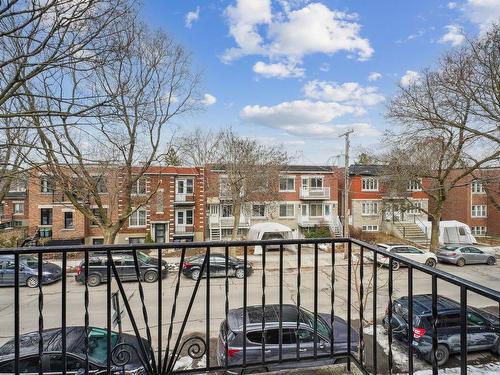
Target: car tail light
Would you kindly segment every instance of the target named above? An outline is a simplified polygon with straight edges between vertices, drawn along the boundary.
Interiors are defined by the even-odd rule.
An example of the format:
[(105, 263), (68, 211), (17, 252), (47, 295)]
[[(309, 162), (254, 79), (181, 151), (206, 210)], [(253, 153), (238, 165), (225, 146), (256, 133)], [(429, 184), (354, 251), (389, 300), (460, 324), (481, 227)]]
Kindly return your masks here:
[(417, 327), (413, 329), (413, 334), (414, 338), (420, 338), (425, 335), (426, 331), (426, 329), (424, 328)]
[(76, 269), (76, 275), (80, 275), (82, 271), (82, 267), (81, 266), (77, 266)]
[(451, 256), (455, 256), (458, 254), (454, 252), (452, 252), (447, 255)]
[(233, 358), (239, 351), (240, 353), (240, 349), (232, 348), (228, 348), (227, 355), (228, 353), (228, 358)]
[(184, 261), (182, 265), (183, 268), (188, 268), (192, 266), (192, 264), (187, 261)]

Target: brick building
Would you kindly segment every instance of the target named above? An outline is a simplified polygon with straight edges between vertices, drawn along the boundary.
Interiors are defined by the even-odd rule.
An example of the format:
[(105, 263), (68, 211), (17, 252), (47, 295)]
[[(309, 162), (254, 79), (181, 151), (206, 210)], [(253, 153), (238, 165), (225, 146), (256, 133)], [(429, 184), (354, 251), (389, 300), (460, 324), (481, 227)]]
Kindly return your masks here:
[[(290, 227), (300, 237), (310, 228), (318, 226), (328, 226), (338, 232), (340, 225), (338, 217), (338, 170), (328, 166), (312, 166), (290, 165), (286, 170), (281, 172), (277, 198), (271, 202), (262, 202), (257, 200), (248, 204), (242, 211), (239, 223), (239, 237), (245, 238), (251, 225), (258, 223), (269, 221), (280, 223)], [(210, 187), (206, 193), (207, 201), (208, 238), (214, 240), (231, 238), (234, 221), (231, 202), (224, 190), (224, 181), (227, 177), (222, 169), (207, 168), (207, 183)]]
[(10, 185), (9, 189), (4, 199), (0, 204), (0, 229), (4, 230), (8, 230), (12, 228), (24, 228), (28, 226), (29, 211), (29, 207), (27, 203), (27, 180), (24, 176), (17, 179), (14, 179)]
[[(143, 202), (150, 196), (148, 202), (131, 215), (116, 237), (116, 243), (143, 243), (149, 235), (157, 242), (203, 240), (205, 228), (204, 193), (204, 168), (176, 167), (150, 167), (137, 183), (132, 194), (132, 202)], [(103, 236), (99, 227), (90, 221), (70, 203), (65, 195), (54, 186), (49, 176), (35, 171), (29, 178), (27, 198), (29, 212), (28, 229), (29, 236), (43, 238), (50, 244), (98, 244), (103, 242)], [(99, 193), (103, 208), (110, 217), (117, 218), (123, 209), (123, 198), (118, 191), (117, 195), (110, 193), (112, 184), (120, 185), (121, 176), (118, 172), (116, 178), (105, 180)], [(86, 202), (93, 209), (97, 210), (97, 205)]]
[[(471, 228), (472, 234), (478, 237), (487, 235), (496, 236), (500, 236), (500, 211), (497, 207), (494, 202), (500, 203), (500, 168), (492, 168), (488, 169), (483, 169), (474, 174), (474, 176), (469, 175), (458, 182), (456, 187), (452, 188), (444, 205), (442, 213), (442, 220), (457, 220), (466, 224)], [(456, 177), (462, 171), (456, 170), (451, 173), (450, 178)]]

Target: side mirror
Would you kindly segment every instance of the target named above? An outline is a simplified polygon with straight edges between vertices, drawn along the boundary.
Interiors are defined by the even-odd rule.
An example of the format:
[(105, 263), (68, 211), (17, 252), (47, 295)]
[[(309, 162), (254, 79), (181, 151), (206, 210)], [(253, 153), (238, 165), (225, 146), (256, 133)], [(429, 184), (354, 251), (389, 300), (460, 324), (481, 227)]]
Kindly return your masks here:
[(324, 340), (320, 339), (319, 342), (319, 348), (321, 349), (325, 348), (326, 344)]

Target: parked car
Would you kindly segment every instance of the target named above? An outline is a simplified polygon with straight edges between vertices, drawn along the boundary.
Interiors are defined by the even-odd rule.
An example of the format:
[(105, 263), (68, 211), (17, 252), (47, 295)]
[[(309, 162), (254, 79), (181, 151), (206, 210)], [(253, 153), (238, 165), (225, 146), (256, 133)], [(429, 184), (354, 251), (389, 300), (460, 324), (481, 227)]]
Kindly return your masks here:
[[(217, 358), (219, 365), (226, 366), (226, 338), (227, 340), (227, 361), (229, 366), (243, 364), (243, 342), (246, 342), (246, 359), (248, 364), (261, 362), (263, 339), (265, 344), (265, 355), (266, 361), (277, 361), (279, 357), (279, 327), (280, 323), (279, 305), (266, 305), (264, 310), (265, 318), (265, 327), (262, 331), (262, 305), (246, 307), (246, 338), (243, 334), (243, 308), (229, 310), (227, 319), (222, 322), (219, 332), (217, 350)], [(333, 353), (347, 352), (347, 338), (348, 326), (344, 320), (334, 315), (333, 327), (331, 326), (331, 314), (317, 314), (317, 334), (314, 336), (314, 313), (302, 308), (298, 309), (296, 305), (282, 305), (282, 359), (294, 359), (297, 355), (297, 338), (299, 342), (299, 351), (300, 359), (314, 358), (314, 346), (316, 345), (318, 356), (331, 354), (330, 348), (332, 333), (334, 338)], [(308, 366), (302, 361), (266, 365), (266, 370), (302, 367)], [(351, 349), (353, 353), (357, 351), (359, 337), (357, 332), (351, 327)], [(334, 363), (333, 359), (324, 357), (313, 362), (315, 366)]]
[[(416, 248), (416, 247), (404, 244), (387, 244), (381, 243), (376, 245), (382, 249), (417, 262), (425, 264), (431, 267), (435, 267), (437, 263), (437, 258), (435, 254), (431, 252), (424, 250)], [(377, 257), (377, 263), (382, 265), (389, 266), (390, 258), (386, 256), (378, 254)], [(392, 266), (394, 270), (398, 270), (403, 264), (397, 260), (393, 260)], [(373, 260), (374, 258), (373, 252), (369, 251), (365, 251), (366, 257)]]
[[(89, 255), (89, 265), (87, 283), (89, 286), (94, 287), (102, 283), (107, 281), (107, 253), (95, 252)], [(137, 281), (136, 269), (133, 255), (131, 251), (124, 251), (122, 252), (113, 252), (112, 257), (115, 266), (119, 277), (121, 281)], [(137, 251), (137, 257), (141, 280), (150, 283), (158, 281), (158, 259), (150, 256), (140, 251)], [(75, 280), (81, 283), (85, 283), (85, 261), (82, 261), (77, 268), (76, 273)], [(168, 271), (168, 265), (166, 261), (162, 260), (161, 277), (166, 278)]]
[[(197, 280), (200, 276), (201, 268), (205, 258), (204, 254), (191, 257), (184, 261), (182, 267), (182, 273), (187, 277)], [(209, 259), (209, 271), (211, 277), (221, 277), (226, 275), (226, 259), (225, 254), (211, 253)], [(244, 260), (232, 256), (228, 256), (227, 260), (228, 270), (228, 276), (235, 277), (239, 279), (245, 278)], [(251, 275), (253, 272), (253, 268), (251, 263), (247, 261), (247, 276)], [(207, 272), (205, 270), (202, 275), (206, 277)]]
[[(44, 356), (42, 358), (42, 369), (39, 368), (39, 331), (33, 332), (21, 335), (19, 339), (20, 344), (19, 373), (39, 373), (40, 369), (43, 373), (61, 374), (63, 370), (63, 365), (61, 329), (56, 329), (47, 329), (42, 332)], [(85, 373), (85, 327), (81, 326), (67, 327), (66, 334), (66, 366), (68, 374)], [(107, 329), (88, 327), (89, 349), (89, 373), (104, 372), (107, 367)], [(125, 365), (126, 374), (141, 375), (145, 373), (138, 353), (140, 353), (137, 338), (133, 335), (111, 332), (111, 343), (113, 348), (118, 344), (125, 344), (133, 347), (127, 350), (131, 360)], [(14, 373), (15, 351), (15, 344), (13, 339), (0, 347), (0, 373)], [(122, 374), (124, 368), (112, 365), (112, 374)], [(147, 340), (141, 339), (148, 354), (150, 346)]]
[(494, 255), (479, 248), (471, 245), (463, 245), (455, 246), (450, 245), (439, 248), (437, 255), (439, 262), (451, 263), (456, 265), (462, 267), (467, 264), (484, 264), (493, 265), (496, 263), (496, 259)]
[[(437, 363), (440, 367), (447, 362), (451, 354), (460, 353), (460, 303), (442, 296), (438, 296), (437, 301), (438, 314), (437, 329), (437, 336), (438, 344), (436, 353)], [(498, 316), (493, 315), (480, 309), (467, 307), (467, 352), (490, 350), (500, 355), (500, 329)], [(413, 296), (413, 339), (411, 344), (418, 354), (428, 362), (432, 362), (432, 295), (427, 294)], [(402, 297), (394, 301), (392, 312), (392, 327), (393, 337), (407, 343), (408, 319), (408, 297)], [(383, 321), (384, 327), (389, 328), (388, 310)]]
[[(40, 280), (38, 273), (38, 258), (30, 255), (19, 255), (19, 284), (33, 288), (38, 287)], [(0, 285), (15, 286), (15, 268), (14, 255), (0, 255)], [(62, 271), (61, 267), (55, 264), (47, 262), (42, 262), (42, 273), (41, 277), (42, 285), (52, 283), (61, 279), (62, 277)]]

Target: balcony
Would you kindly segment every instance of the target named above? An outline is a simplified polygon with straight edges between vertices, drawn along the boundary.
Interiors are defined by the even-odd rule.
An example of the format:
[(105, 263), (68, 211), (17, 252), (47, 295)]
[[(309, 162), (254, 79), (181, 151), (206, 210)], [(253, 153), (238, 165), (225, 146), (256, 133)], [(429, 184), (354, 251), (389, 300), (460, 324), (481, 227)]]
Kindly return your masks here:
[(174, 234), (177, 235), (190, 235), (194, 234), (194, 226), (192, 225), (180, 225), (176, 224), (175, 226), (175, 230)]
[(337, 223), (333, 216), (319, 216), (321, 217), (305, 216), (299, 215), (298, 218), (298, 225), (305, 228), (310, 227), (314, 227), (320, 225), (324, 225), (329, 226)]
[(194, 194), (185, 194), (187, 193), (182, 194), (176, 193), (175, 195), (175, 199), (174, 204), (181, 205), (194, 205), (195, 203), (195, 201)]
[[(226, 228), (228, 229), (233, 227), (235, 219), (233, 216), (229, 217), (220, 217), (216, 215), (212, 215), (211, 214), (209, 223), (211, 227)], [(241, 228), (249, 228), (250, 226), (250, 219), (246, 217), (242, 216), (240, 216), (239, 224), (238, 227)]]
[[(471, 312), (477, 315), (485, 304), (499, 307), (500, 292), (359, 241), (347, 238), (325, 239), (167, 243), (102, 246), (42, 247), (3, 249), (2, 254), (12, 257), (10, 272), (2, 281), (11, 287), (0, 288), (0, 299), (5, 307), (0, 312), (1, 369), (11, 373), (20, 373), (29, 362), (31, 372), (38, 373), (53, 373), (72, 373), (76, 355), (80, 367), (77, 373), (108, 374), (128, 373), (155, 374), (261, 371), (267, 369), (330, 365), (335, 361), (346, 373), (358, 370), (364, 374), (415, 373), (437, 373), (443, 348), (438, 335), (443, 317), (441, 299), (446, 296), (457, 300), (454, 322), (458, 321), (456, 352), (451, 354), (449, 365), (464, 375), (477, 359), (473, 352), (476, 338), (468, 334), (477, 328), (469, 318)], [(423, 296), (428, 304), (426, 329), (415, 325), (412, 317), (421, 312)], [(229, 265), (229, 254), (238, 250), (243, 272), (236, 273)], [(27, 253), (36, 275), (44, 275), (39, 279), (25, 280)], [(490, 354), (480, 357), (487, 368), (498, 369), (498, 358)], [(382, 322), (389, 322), (393, 328), (404, 320), (408, 322), (404, 330), (390, 329), (383, 335)], [(494, 328), (495, 316), (490, 314), (491, 324), (482, 327), (498, 337), (498, 328)], [(426, 362), (415, 356), (415, 350), (427, 350)], [(263, 247), (262, 255), (253, 255), (250, 249), (256, 246)], [(198, 264), (188, 259), (193, 253), (201, 256)], [(145, 270), (138, 260), (151, 262)], [(269, 245), (279, 251), (265, 251)], [(193, 278), (193, 265), (199, 271)], [(406, 268), (395, 269), (395, 262)], [(102, 360), (94, 363), (97, 353)], [(281, 251), (286, 247), (296, 251)], [(148, 250), (148, 255), (137, 253)], [(34, 289), (25, 290), (24, 284)]]
[(330, 199), (330, 187), (326, 187), (314, 188), (306, 187), (308, 188), (301, 188), (300, 191), (300, 199), (309, 200), (313, 200)]

